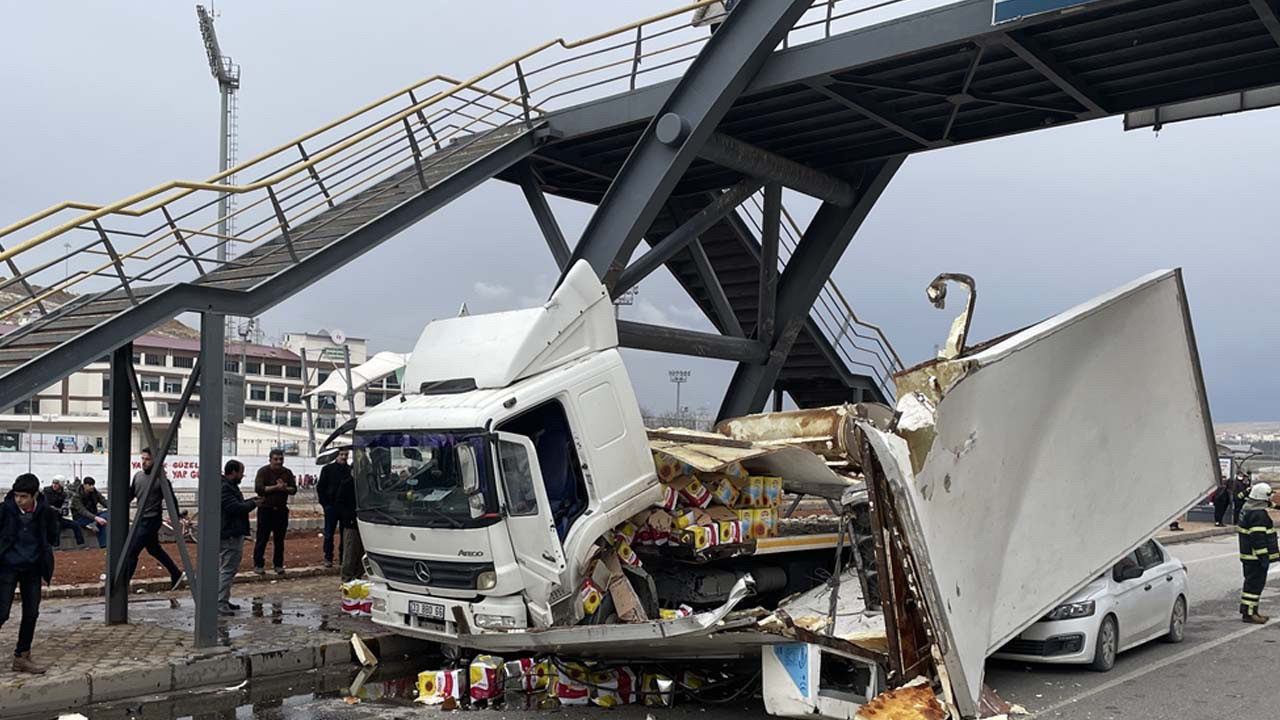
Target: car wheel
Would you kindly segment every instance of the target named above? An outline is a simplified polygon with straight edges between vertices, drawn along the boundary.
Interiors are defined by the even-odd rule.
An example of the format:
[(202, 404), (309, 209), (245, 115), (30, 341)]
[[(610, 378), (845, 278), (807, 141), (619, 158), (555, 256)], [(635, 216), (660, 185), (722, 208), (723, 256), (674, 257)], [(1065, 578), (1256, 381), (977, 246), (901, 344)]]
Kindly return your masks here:
[(1170, 643), (1181, 643), (1185, 637), (1185, 627), (1187, 619), (1187, 604), (1184, 597), (1179, 596), (1175, 601), (1171, 614), (1168, 633), (1163, 638), (1164, 641)]
[(1109, 615), (1103, 619), (1099, 628), (1095, 646), (1094, 658), (1090, 664), (1090, 669), (1099, 672), (1108, 672), (1114, 667), (1118, 646), (1118, 629), (1116, 619)]

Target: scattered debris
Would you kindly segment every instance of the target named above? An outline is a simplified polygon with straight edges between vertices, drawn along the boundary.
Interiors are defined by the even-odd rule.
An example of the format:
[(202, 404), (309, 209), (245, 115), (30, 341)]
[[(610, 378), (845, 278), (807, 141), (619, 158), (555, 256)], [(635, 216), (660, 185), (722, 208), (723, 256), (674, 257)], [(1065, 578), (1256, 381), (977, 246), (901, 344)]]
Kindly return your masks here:
[(368, 647), (358, 633), (353, 633), (350, 640), (352, 647), (357, 659), (362, 666), (367, 667), (372, 667), (378, 665), (378, 658)]

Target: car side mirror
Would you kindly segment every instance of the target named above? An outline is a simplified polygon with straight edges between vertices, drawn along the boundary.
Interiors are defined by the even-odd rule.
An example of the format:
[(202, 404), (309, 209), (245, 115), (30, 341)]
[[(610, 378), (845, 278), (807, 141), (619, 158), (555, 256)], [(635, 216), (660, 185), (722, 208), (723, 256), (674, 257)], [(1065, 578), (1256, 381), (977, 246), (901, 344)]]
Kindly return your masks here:
[(1121, 582), (1140, 578), (1144, 572), (1142, 567), (1135, 565), (1126, 565), (1128, 566), (1117, 567), (1114, 574), (1116, 581)]

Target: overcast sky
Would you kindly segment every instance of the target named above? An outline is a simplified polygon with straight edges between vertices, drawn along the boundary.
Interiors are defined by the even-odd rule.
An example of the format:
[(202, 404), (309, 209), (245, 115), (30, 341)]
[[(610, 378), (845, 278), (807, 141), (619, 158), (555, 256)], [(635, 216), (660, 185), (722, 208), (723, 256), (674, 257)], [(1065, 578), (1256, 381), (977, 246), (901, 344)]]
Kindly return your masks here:
[[(908, 365), (927, 358), (944, 336), (952, 313), (933, 310), (922, 290), (938, 271), (968, 272), (977, 278), (980, 297), (971, 337), (979, 340), (1041, 319), (1156, 268), (1183, 266), (1215, 420), (1275, 420), (1280, 377), (1273, 367), (1280, 335), (1272, 316), (1280, 290), (1273, 278), (1280, 247), (1272, 240), (1280, 219), (1277, 111), (1266, 111), (1128, 134), (1117, 118), (924, 154), (910, 158), (871, 215), (834, 277), (861, 316), (884, 326)], [(65, 199), (107, 203), (169, 179), (202, 180), (216, 171), (218, 98), (196, 27), (192, 2), (42, 3), (0, 1), (0, 148), (0, 226)], [(670, 1), (592, 2), (257, 2), (225, 0), (217, 3), (222, 49), (243, 66), (240, 117), (242, 158), (276, 145), (414, 80), (436, 73), (468, 77), (551, 37), (580, 38), (671, 6)], [(541, 303), (554, 279), (554, 266), (518, 190), (493, 180), (264, 316), (268, 333), (340, 327), (349, 335), (369, 337), (373, 349), (409, 350), (427, 320), (454, 314), (463, 301), (475, 312)], [(643, 404), (659, 411), (673, 405), (667, 369), (692, 368), (684, 404), (715, 409), (732, 368), (725, 363), (630, 352), (627, 358)], [(637, 303), (623, 317), (703, 329), (711, 327), (663, 270), (642, 284)], [(589, 207), (552, 200), (567, 235), (575, 238), (589, 218)]]

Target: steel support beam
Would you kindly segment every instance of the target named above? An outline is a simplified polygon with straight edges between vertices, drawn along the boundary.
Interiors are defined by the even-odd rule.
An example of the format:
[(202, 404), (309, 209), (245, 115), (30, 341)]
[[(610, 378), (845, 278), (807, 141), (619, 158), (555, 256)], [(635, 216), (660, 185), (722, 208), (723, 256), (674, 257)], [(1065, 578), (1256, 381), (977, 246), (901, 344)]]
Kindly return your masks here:
[(776, 304), (778, 281), (778, 266), (781, 211), (781, 187), (775, 183), (765, 187), (762, 214), (762, 228), (758, 306), (758, 317), (756, 338), (772, 346), (775, 333)]
[(1272, 0), (1249, 0), (1250, 4), (1258, 15), (1263, 24), (1275, 42), (1280, 46), (1280, 17)]
[(849, 206), (855, 202), (856, 196), (853, 186), (843, 180), (722, 133), (713, 133), (698, 153), (701, 157), (722, 167), (739, 172), (747, 176), (778, 183), (797, 191), (836, 205)]
[(619, 344), (624, 347), (689, 356), (711, 358), (735, 361), (742, 363), (762, 363), (768, 358), (768, 348), (764, 343), (754, 340), (621, 320), (618, 324)]
[(857, 204), (849, 209), (826, 203), (821, 207), (802, 236), (779, 281), (776, 334), (765, 361), (760, 363), (743, 362), (739, 364), (721, 405), (718, 420), (761, 411), (765, 406), (796, 338), (807, 321), (814, 301), (854, 236), (905, 159), (905, 155), (869, 165)]
[(567, 267), (572, 253), (558, 224), (532, 167), (528, 161), (515, 168), (515, 172), (526, 200), (547, 243), (558, 269), (563, 272)]
[(1111, 113), (1106, 109), (1108, 102), (1099, 92), (1060, 63), (1035, 39), (1023, 33), (1010, 32), (1000, 35), (1000, 42), (1016, 55), (1077, 102), (1087, 109), (1086, 116), (1102, 117)]
[(741, 338), (745, 336), (743, 329), (711, 263), (700, 241), (695, 239), (688, 247), (697, 274), (708, 294), (718, 326), (723, 334)]
[(763, 186), (763, 181), (748, 177), (723, 193), (696, 214), (666, 236), (647, 252), (626, 268), (611, 286), (611, 297), (619, 297), (628, 290), (687, 247), (703, 233), (707, 231)]
[(929, 137), (911, 121), (890, 108), (858, 93), (849, 87), (838, 85), (829, 85), (820, 80), (809, 83), (809, 87), (828, 98), (909, 139), (924, 148), (930, 149), (950, 145), (946, 141)]
[(587, 260), (607, 286), (613, 287), (642, 238), (711, 133), (800, 16), (811, 6), (811, 0), (776, 0), (772, 2), (749, 2), (739, 4), (704, 46), (642, 134), (588, 224), (570, 259), (570, 267), (578, 260)]
[(200, 360), (202, 371), (197, 510), (199, 519), (196, 578), (192, 578), (195, 592), (195, 648), (213, 647), (217, 644), (218, 614), (219, 552), (221, 521), (221, 488), (223, 441), (225, 349), (225, 329), (224, 316), (206, 311), (201, 317)]
[(119, 565), (124, 555), (129, 527), (130, 485), (130, 462), (132, 439), (132, 396), (129, 377), (132, 364), (133, 343), (127, 342), (111, 353), (110, 369), (107, 491), (108, 499), (106, 605), (106, 624), (124, 624), (128, 622), (128, 584), (117, 580), (111, 569)]

